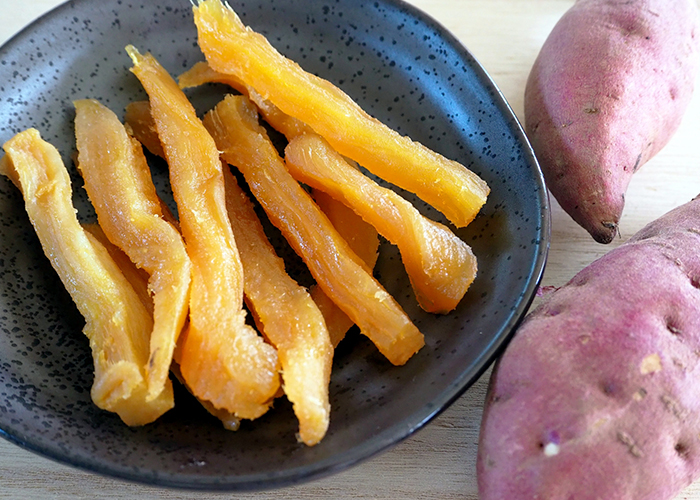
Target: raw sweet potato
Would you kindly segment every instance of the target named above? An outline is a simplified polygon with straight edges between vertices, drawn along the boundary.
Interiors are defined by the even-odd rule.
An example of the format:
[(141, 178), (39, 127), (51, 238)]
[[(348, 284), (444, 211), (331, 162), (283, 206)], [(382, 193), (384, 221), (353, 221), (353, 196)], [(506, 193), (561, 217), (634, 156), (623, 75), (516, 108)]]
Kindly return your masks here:
[(550, 191), (565, 211), (600, 243), (609, 243), (617, 234), (627, 188), (634, 172), (665, 146), (679, 125), (692, 95), (700, 58), (700, 27), (696, 2), (692, 0), (578, 0), (556, 25), (543, 46), (535, 62), (526, 85), (524, 103), (525, 128), (541, 166)]
[(481, 500), (530, 499), (566, 500), (571, 499), (662, 500), (671, 498), (700, 475), (700, 363), (700, 198), (695, 199), (645, 227), (627, 242), (582, 270), (568, 284), (546, 296), (520, 327), (492, 373), (482, 424), (477, 467)]

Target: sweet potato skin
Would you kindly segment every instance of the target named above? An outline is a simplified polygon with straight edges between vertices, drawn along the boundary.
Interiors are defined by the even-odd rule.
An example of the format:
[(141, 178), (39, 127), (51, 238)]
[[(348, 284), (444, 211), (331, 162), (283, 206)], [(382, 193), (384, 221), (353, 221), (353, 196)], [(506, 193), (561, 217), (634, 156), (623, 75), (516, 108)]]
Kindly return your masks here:
[(677, 129), (691, 98), (700, 61), (700, 28), (697, 4), (692, 0), (578, 0), (556, 25), (545, 42), (531, 70), (526, 86), (524, 101), (525, 128), (541, 166), (550, 191), (565, 211), (600, 243), (609, 243), (617, 234), (626, 190), (634, 172), (664, 147)]
[(564, 499), (669, 500), (700, 475), (700, 365), (700, 198), (696, 198), (647, 226), (627, 242), (582, 270), (565, 286), (551, 293), (524, 321), (492, 372), (482, 423), (477, 464), (480, 500)]

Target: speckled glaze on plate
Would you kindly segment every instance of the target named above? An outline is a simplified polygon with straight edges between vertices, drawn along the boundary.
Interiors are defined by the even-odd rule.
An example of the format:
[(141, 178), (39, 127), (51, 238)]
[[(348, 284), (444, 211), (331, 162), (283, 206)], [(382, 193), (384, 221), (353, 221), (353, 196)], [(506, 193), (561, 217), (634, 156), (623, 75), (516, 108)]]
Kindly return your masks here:
[[(296, 422), (287, 400), (280, 400), (268, 414), (234, 432), (226, 431), (182, 390), (176, 390), (176, 408), (151, 425), (129, 429), (114, 415), (98, 410), (90, 401), (92, 366), (87, 340), (82, 333), (83, 320), (46, 259), (24, 211), (21, 195), (6, 179), (0, 178), (0, 428), (3, 436), (31, 450), (72, 465), (111, 476), (155, 485), (210, 490), (253, 490), (288, 485), (333, 473), (378, 453), (413, 433), (456, 399), (482, 374), (510, 337), (533, 298), (544, 267), (549, 237), (549, 203), (539, 168), (512, 111), (481, 67), (457, 40), (427, 16), (398, 0), (372, 1), (251, 0), (230, 2), (246, 23), (267, 36), (273, 45), (307, 69), (339, 85), (368, 111), (391, 126), (479, 173), (492, 186), (491, 198), (474, 224), (457, 232), (471, 245), (480, 262), (480, 275), (456, 311), (444, 317), (423, 313), (416, 305), (396, 248), (383, 243), (376, 276), (404, 307), (426, 336), (426, 347), (403, 367), (392, 367), (365, 338), (353, 330), (337, 349), (331, 386), (332, 417), (329, 432), (320, 445), (309, 449), (295, 440)], [(0, 143), (27, 127), (35, 127), (61, 151), (74, 181), (75, 204), (83, 221), (94, 217), (71, 158), (74, 149), (72, 100), (95, 97), (120, 114), (129, 101), (146, 97), (135, 77), (128, 70), (131, 62), (123, 49), (127, 43), (154, 54), (174, 76), (203, 58), (197, 46), (190, 1), (133, 2), (129, 0), (75, 0), (62, 5), (25, 29), (0, 50)], [(193, 101), (202, 112), (215, 103), (225, 90), (214, 84), (190, 92)], [(152, 162), (155, 183), (167, 198), (167, 173), (162, 163)], [(404, 192), (428, 216), (444, 221), (440, 214)]]

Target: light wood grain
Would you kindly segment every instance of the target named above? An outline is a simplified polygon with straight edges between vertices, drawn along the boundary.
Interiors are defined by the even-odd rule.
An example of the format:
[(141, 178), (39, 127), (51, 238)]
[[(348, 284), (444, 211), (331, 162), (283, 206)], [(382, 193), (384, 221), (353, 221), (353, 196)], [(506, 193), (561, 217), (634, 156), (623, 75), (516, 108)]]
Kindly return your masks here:
[[(451, 407), (415, 435), (391, 449), (347, 471), (303, 485), (276, 491), (234, 496), (241, 499), (375, 499), (478, 499), (475, 466), (481, 412), (488, 372)], [(543, 286), (560, 286), (587, 264), (623, 242), (648, 222), (700, 193), (700, 95), (698, 91), (679, 131), (668, 146), (635, 175), (627, 195), (627, 204), (621, 224), (621, 237), (608, 246), (598, 245), (552, 201), (552, 241)], [(545, 38), (559, 17), (573, 4), (573, 0), (410, 0), (413, 4), (428, 13), (458, 37), (483, 65), (500, 88), (518, 117), (522, 119), (524, 85), (531, 66)], [(104, 499), (113, 498), (180, 499), (224, 498), (232, 495), (185, 492), (152, 488), (110, 479), (71, 468), (34, 454), (0, 439), (0, 498)], [(1, 0), (0, 43), (32, 20), (59, 3), (55, 0), (34, 0), (27, 2)], [(677, 499), (700, 500), (700, 481), (688, 488)]]

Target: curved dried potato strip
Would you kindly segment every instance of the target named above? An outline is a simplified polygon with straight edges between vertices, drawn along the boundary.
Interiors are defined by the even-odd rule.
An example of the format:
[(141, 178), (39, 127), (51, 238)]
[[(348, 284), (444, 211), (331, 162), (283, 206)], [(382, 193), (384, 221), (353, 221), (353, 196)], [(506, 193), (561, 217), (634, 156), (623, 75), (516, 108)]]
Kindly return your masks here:
[[(316, 203), (340, 235), (348, 244), (352, 251), (364, 261), (369, 269), (373, 269), (378, 258), (379, 238), (376, 229), (366, 222), (347, 206), (319, 190), (312, 190), (312, 195)], [(314, 284), (309, 291), (325, 318), (332, 344), (335, 348), (345, 336), (354, 323), (324, 292), (318, 284)]]
[(79, 224), (72, 204), (70, 179), (57, 150), (42, 139), (36, 130), (30, 129), (16, 135), (2, 146), (7, 154), (1, 163), (1, 173), (10, 176), (22, 191), (26, 210), (47, 256), (86, 321), (83, 332), (89, 339), (93, 357), (95, 374), (91, 394), (94, 403), (100, 408), (117, 413), (127, 425), (144, 425), (155, 420), (174, 405), (172, 387), (169, 381), (156, 399), (148, 399), (144, 368), (149, 358), (148, 340), (154, 322), (134, 290), (104, 246)]
[(330, 194), (334, 198), (342, 201), (358, 213), (366, 221), (374, 226), (380, 234), (398, 246), (418, 302), (425, 311), (436, 313), (447, 313), (455, 308), (464, 295), (476, 276), (476, 260), (470, 248), (448, 228), (421, 215), (415, 207), (392, 190), (382, 187), (345, 161), (326, 141), (316, 134), (304, 134), (291, 140), (285, 150), (285, 160), (290, 173), (299, 181)]
[[(301, 134), (314, 132), (311, 128), (301, 121), (284, 113), (234, 76), (220, 73), (212, 69), (207, 62), (198, 62), (178, 78), (180, 88), (194, 87), (207, 83), (222, 83), (230, 86), (242, 94), (247, 96), (254, 102), (265, 121), (289, 140)], [(313, 196), (319, 206), (329, 218), (334, 226), (349, 244), (353, 251), (365, 261), (372, 270), (376, 261), (379, 242), (376, 230), (344, 205), (320, 191), (312, 190)], [(323, 291), (317, 284), (310, 287), (310, 294), (324, 316), (333, 346), (336, 347), (354, 323)]]
[(191, 266), (182, 237), (177, 229), (164, 219), (160, 201), (152, 181), (150, 170), (140, 144), (130, 136), (116, 115), (97, 101), (85, 99), (74, 102), (76, 110), (75, 126), (78, 152), (78, 168), (84, 180), (84, 186), (95, 209), (101, 228), (112, 243), (124, 251), (138, 268), (145, 270), (149, 274), (148, 289), (152, 295), (154, 323), (150, 339), (150, 355), (146, 368), (149, 398), (155, 398), (163, 388), (169, 373), (174, 348), (188, 314)]
[[(319, 308), (303, 290), (285, 273), (283, 261), (278, 258), (265, 235), (250, 202), (226, 166), (224, 173), (228, 211), (244, 270), (244, 293), (259, 330), (277, 347), (282, 369), (285, 393), (294, 406), (294, 410), (300, 423), (299, 437), (307, 446), (318, 443), (328, 428), (330, 410), (328, 391), (333, 352), (329, 331)], [(137, 138), (148, 137), (150, 111), (149, 104), (134, 106), (130, 118), (137, 118), (132, 125), (132, 130)], [(205, 401), (200, 401), (209, 412), (221, 420), (226, 428), (232, 428), (237, 421), (229, 412), (215, 409)], [(324, 310), (336, 312), (343, 335), (354, 323), (327, 298), (329, 304)]]
[[(179, 86), (184, 89), (198, 86), (208, 83), (222, 83), (230, 86), (242, 94), (251, 97), (266, 122), (289, 139), (301, 134), (313, 132), (306, 124), (281, 112), (278, 108), (247, 87), (237, 78), (214, 71), (206, 62), (198, 62), (178, 78)], [(327, 215), (335, 227), (357, 255), (368, 265), (368, 269), (373, 269), (376, 262), (379, 243), (377, 231), (341, 202), (337, 201), (320, 191), (311, 190), (319, 206)], [(316, 283), (309, 290), (313, 299), (323, 314), (333, 347), (337, 346), (354, 323), (323, 291)], [(147, 122), (146, 114), (150, 114), (146, 102), (129, 105), (126, 110), (132, 109), (134, 120), (133, 127), (146, 142), (151, 143), (149, 131), (152, 127)], [(153, 152), (159, 145), (149, 149)], [(127, 120), (131, 113), (127, 112)]]
[(192, 265), (192, 283), (190, 299), (190, 321), (188, 329), (181, 335), (179, 353), (180, 370), (188, 386), (196, 397), (209, 402), (219, 409), (224, 409), (240, 418), (254, 419), (266, 412), (280, 385), (278, 356), (276, 350), (262, 339), (245, 321), (243, 306), (243, 270), (227, 213), (221, 160), (214, 141), (203, 126), (191, 104), (168, 73), (150, 54), (142, 55), (130, 45), (127, 50), (134, 63), (132, 71), (139, 79), (149, 96), (151, 111), (170, 170), (170, 180), (179, 215), (180, 224)]
[[(234, 234), (244, 270), (244, 289), (246, 300), (260, 331), (278, 350), (284, 384), (284, 392), (292, 403), (300, 425), (299, 436), (306, 445), (315, 445), (325, 435), (329, 422), (330, 407), (328, 399), (328, 387), (334, 347), (354, 323), (315, 285), (308, 294), (286, 274), (283, 262), (277, 255), (267, 239), (250, 202), (226, 166), (224, 173), (227, 205)], [(132, 129), (137, 138), (148, 137), (150, 110), (146, 101), (145, 105), (137, 104), (132, 109), (137, 112), (129, 115), (135, 119)], [(208, 411), (223, 420), (225, 427), (229, 414), (221, 415), (205, 405)], [(327, 328), (326, 314), (334, 323)], [(323, 301), (322, 306), (315, 303), (315, 298)], [(332, 340), (330, 333), (332, 326), (334, 335)], [(195, 85), (204, 83), (198, 80)]]
[[(128, 256), (116, 246), (110, 242), (98, 224), (83, 224), (83, 228), (103, 244), (115, 261), (124, 275), (132, 285), (134, 289), (142, 300), (146, 308), (153, 308), (153, 302), (148, 291), (148, 283), (149, 277), (147, 273), (141, 269), (138, 269)], [(240, 423), (240, 419), (225, 410), (215, 408), (209, 401), (197, 400), (210, 414), (219, 419), (227, 430), (238, 430)], [(173, 360), (171, 367), (171, 372), (186, 389), (187, 385), (182, 376), (179, 369), (179, 365)]]
[(262, 323), (265, 335), (278, 350), (282, 371), (284, 391), (291, 403), (299, 422), (299, 434), (301, 441), (308, 445), (316, 445), (322, 438), (328, 429), (330, 409), (328, 389), (333, 356), (333, 350), (324, 318), (308, 292), (287, 274), (283, 260), (278, 256), (270, 243), (256, 214), (252, 202), (239, 186), (231, 172), (225, 167), (226, 204), (243, 265), (245, 280), (244, 287), (246, 300), (257, 319)]
[(346, 94), (329, 82), (305, 71), (297, 64), (281, 55), (262, 35), (245, 26), (234, 11), (219, 0), (203, 0), (193, 8), (198, 34), (198, 42), (210, 66), (216, 71), (235, 76), (285, 113), (304, 122), (325, 139), (340, 153), (356, 161), (379, 177), (417, 194), (421, 198), (442, 212), (457, 226), (461, 227), (470, 223), (485, 203), (489, 190), (485, 182), (465, 167), (396, 132), (367, 114)]
[(291, 176), (257, 119), (257, 112), (253, 104), (244, 96), (228, 96), (204, 117), (204, 123), (214, 138), (225, 160), (241, 170), (251, 190), (266, 212), (272, 223), (280, 229), (296, 252), (301, 256), (324, 291), (361, 329), (393, 364), (402, 365), (425, 344), (423, 336), (394, 299), (371, 275), (363, 261), (354, 253), (307, 193)]

